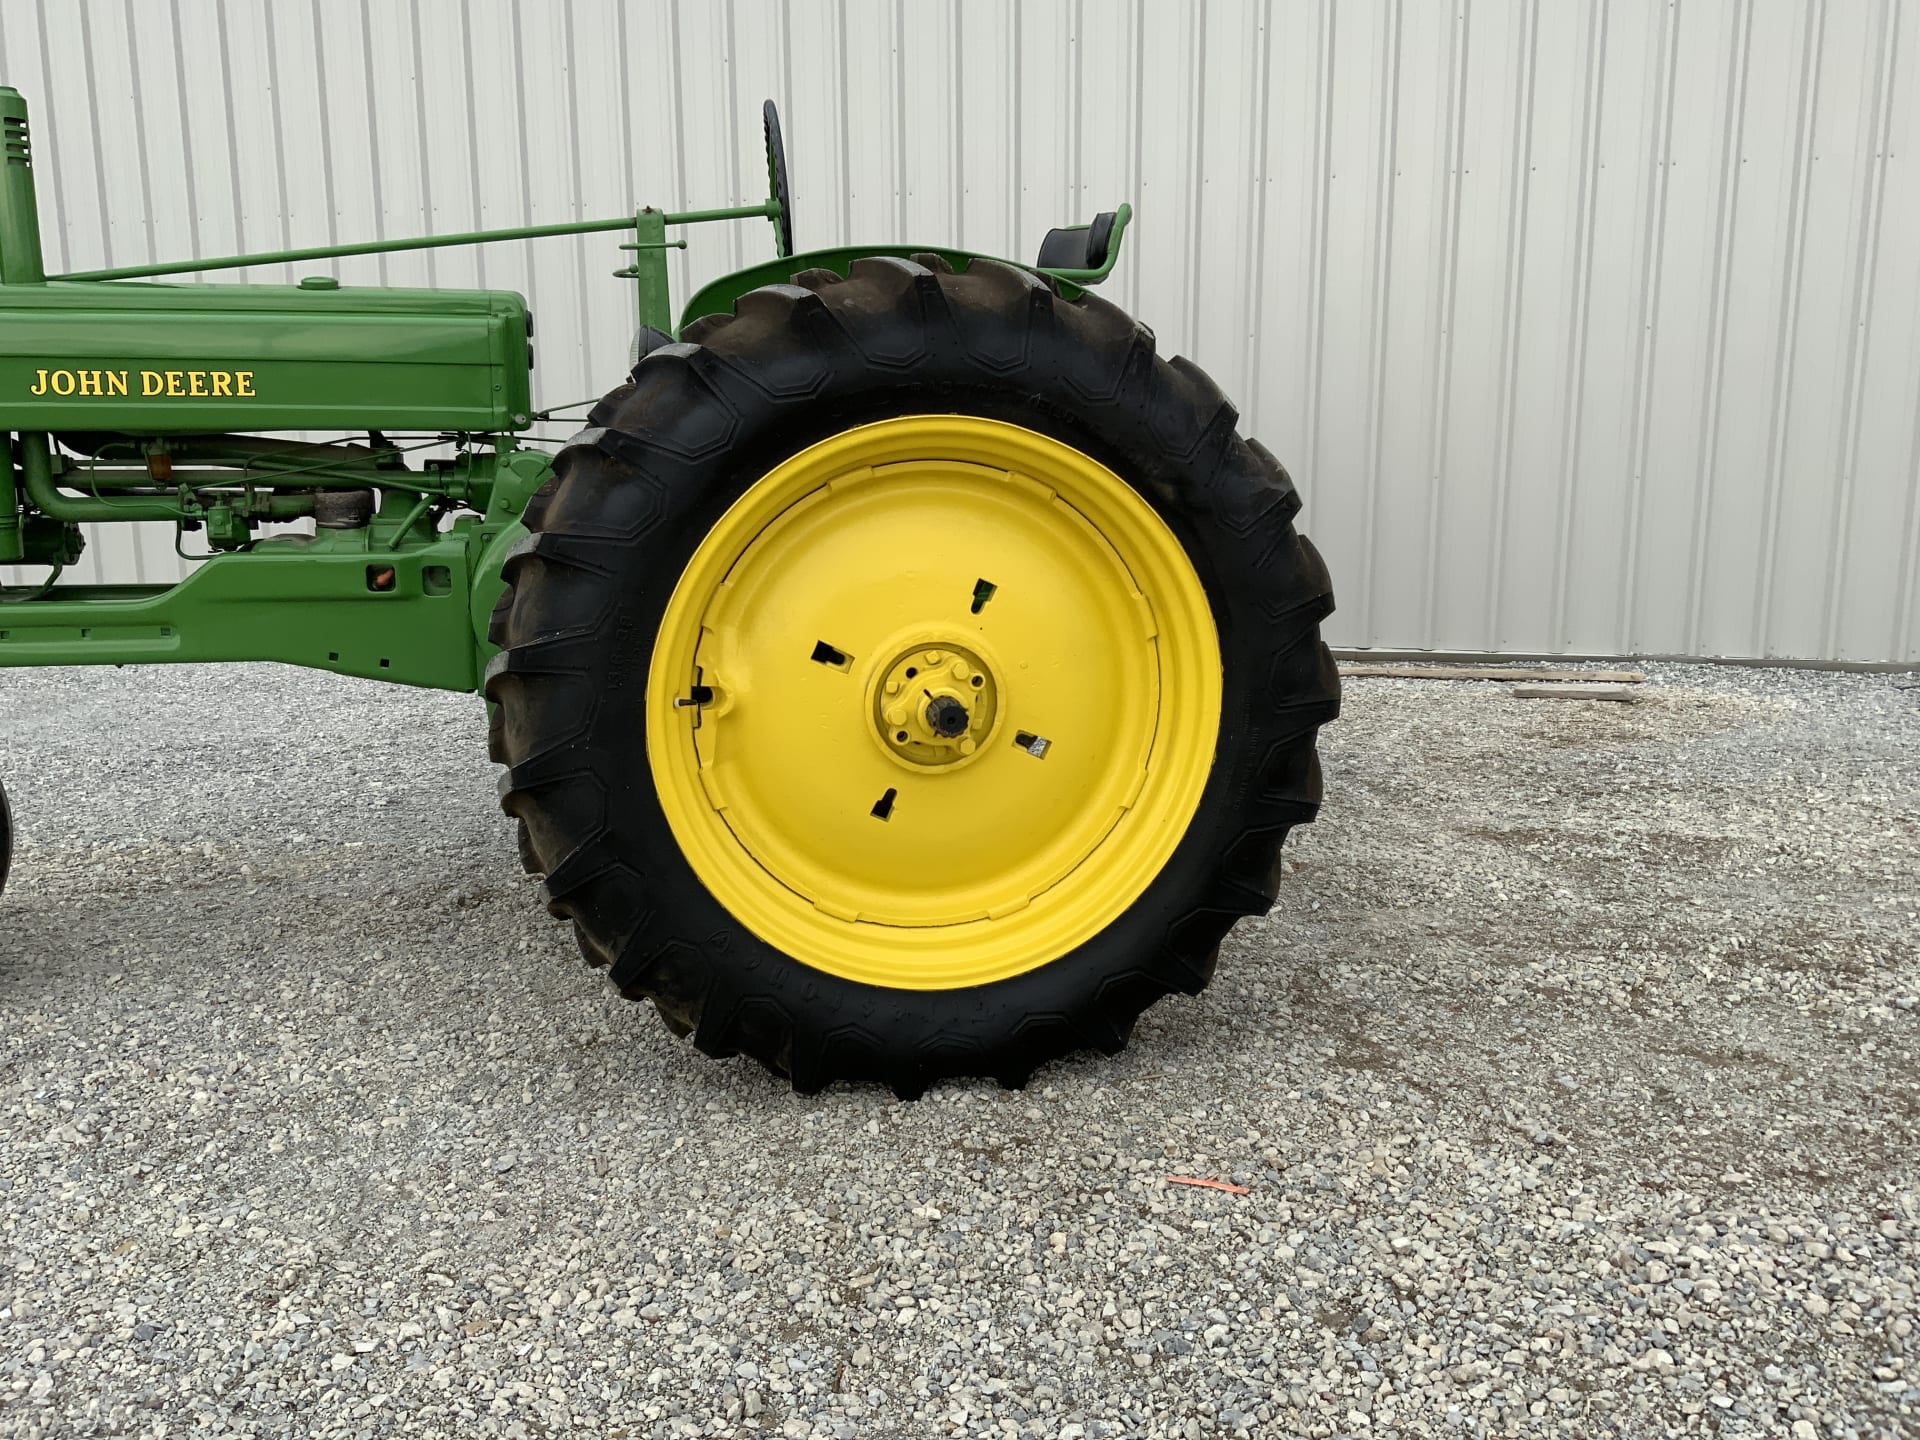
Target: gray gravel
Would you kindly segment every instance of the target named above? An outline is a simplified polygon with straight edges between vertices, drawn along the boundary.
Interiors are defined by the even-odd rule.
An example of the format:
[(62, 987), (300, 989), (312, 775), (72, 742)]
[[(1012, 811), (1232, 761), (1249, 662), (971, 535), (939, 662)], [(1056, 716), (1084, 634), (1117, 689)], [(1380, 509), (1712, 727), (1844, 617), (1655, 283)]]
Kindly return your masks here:
[[(866, 1088), (801, 1099), (748, 1063), (709, 1063), (583, 968), (516, 868), (471, 701), (258, 668), (0, 673), (0, 759), (24, 832), (0, 956), (0, 1434), (1041, 1436), (1616, 1435), (1891, 1436), (1920, 1430), (1914, 1315), (1920, 1232), (1920, 692), (1904, 679), (1657, 666), (1641, 704), (1514, 700), (1501, 685), (1359, 680), (1326, 743), (1330, 807), (1294, 848), (1281, 910), (1230, 938), (1212, 992), (1150, 1011), (1126, 1056), (1053, 1065), (1024, 1093), (953, 1084), (910, 1106)], [(1247, 1195), (1167, 1184), (1169, 1173), (1234, 1181)]]

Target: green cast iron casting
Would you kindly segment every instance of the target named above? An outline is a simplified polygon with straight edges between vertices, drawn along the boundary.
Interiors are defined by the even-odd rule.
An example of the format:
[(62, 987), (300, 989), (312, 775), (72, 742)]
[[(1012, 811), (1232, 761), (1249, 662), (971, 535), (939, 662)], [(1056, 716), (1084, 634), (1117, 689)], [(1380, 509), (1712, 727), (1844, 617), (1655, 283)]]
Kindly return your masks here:
[[(474, 691), (492, 654), (485, 633), (528, 498), (551, 474), (550, 458), (517, 438), (542, 418), (531, 402), (532, 320), (517, 293), (343, 286), (327, 275), (288, 285), (153, 284), (157, 277), (548, 237), (631, 231), (618, 277), (633, 281), (637, 323), (675, 334), (668, 277), (669, 227), (747, 219), (773, 221), (777, 253), (790, 247), (772, 155), (768, 199), (760, 204), (671, 212), (644, 207), (621, 217), (44, 274), (27, 103), (13, 88), (0, 90), (0, 564), (48, 565), (53, 577), (37, 587), (0, 588), (0, 665), (272, 660), (422, 686)], [(201, 564), (173, 586), (56, 584), (81, 547), (81, 523), (166, 522), (202, 543)], [(868, 245), (786, 256), (715, 279), (692, 295), (678, 325), (731, 308), (744, 293), (814, 267), (844, 274), (859, 257), (935, 252), (959, 269), (984, 256), (955, 247)], [(1132, 210), (1120, 205), (1098, 269), (1044, 269), (1069, 296), (1111, 273)], [(369, 443), (320, 445), (261, 437), (277, 429), (368, 433)], [(256, 535), (257, 523), (312, 516), (311, 535)], [(406, 448), (453, 451), (409, 468)], [(396, 445), (382, 433), (425, 435)]]

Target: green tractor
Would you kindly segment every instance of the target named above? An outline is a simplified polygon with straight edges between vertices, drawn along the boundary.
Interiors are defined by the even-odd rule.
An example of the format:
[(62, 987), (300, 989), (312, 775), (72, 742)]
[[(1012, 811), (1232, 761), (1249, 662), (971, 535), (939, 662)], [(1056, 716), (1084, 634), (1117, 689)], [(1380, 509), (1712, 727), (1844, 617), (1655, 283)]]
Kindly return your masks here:
[[(0, 564), (46, 567), (44, 583), (0, 590), (0, 666), (268, 660), (484, 696), (503, 809), (517, 822), (521, 858), (592, 964), (712, 1057), (747, 1053), (809, 1093), (835, 1080), (877, 1081), (908, 1097), (943, 1077), (984, 1076), (1018, 1087), (1042, 1063), (1084, 1047), (1115, 1053), (1148, 1004), (1207, 985), (1228, 928), (1274, 902), (1283, 840), (1320, 802), (1316, 730), (1338, 713), (1337, 674), (1318, 631), (1333, 602), (1324, 564), (1292, 525), (1300, 501), (1288, 476), (1200, 368), (1158, 356), (1152, 332), (1091, 292), (1117, 262), (1130, 209), (1048, 234), (1031, 266), (946, 247), (879, 245), (796, 252), (778, 115), (765, 107), (770, 196), (760, 204), (52, 275), (43, 273), (26, 102), (0, 88)], [(318, 274), (291, 286), (155, 283), (154, 276), (583, 232), (622, 233), (638, 307), (631, 369), (554, 455), (533, 446), (532, 318), (518, 293), (352, 287)], [(173, 585), (62, 585), (88, 523), (168, 521), (202, 561)], [(709, 282), (673, 314), (666, 256), (678, 226), (771, 221), (776, 258)], [(0, 796), (0, 884), (13, 832)], [(325, 444), (273, 432), (344, 433)]]

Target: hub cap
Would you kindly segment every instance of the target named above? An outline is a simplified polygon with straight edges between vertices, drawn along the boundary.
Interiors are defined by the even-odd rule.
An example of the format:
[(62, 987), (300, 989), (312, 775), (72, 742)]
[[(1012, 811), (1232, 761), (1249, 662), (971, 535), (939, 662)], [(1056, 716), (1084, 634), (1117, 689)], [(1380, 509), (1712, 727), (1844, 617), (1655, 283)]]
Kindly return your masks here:
[(1151, 882), (1185, 833), (1210, 770), (1220, 715), (1220, 651), (1205, 593), (1177, 538), (1130, 486), (1075, 448), (1012, 425), (964, 416), (916, 416), (858, 427), (801, 452), (753, 485), (701, 541), (667, 605), (651, 668), (647, 721), (650, 764), (670, 827), (701, 882), (754, 934), (802, 962), (848, 979), (896, 988), (947, 989), (1008, 978), (1059, 957), (1115, 920)]

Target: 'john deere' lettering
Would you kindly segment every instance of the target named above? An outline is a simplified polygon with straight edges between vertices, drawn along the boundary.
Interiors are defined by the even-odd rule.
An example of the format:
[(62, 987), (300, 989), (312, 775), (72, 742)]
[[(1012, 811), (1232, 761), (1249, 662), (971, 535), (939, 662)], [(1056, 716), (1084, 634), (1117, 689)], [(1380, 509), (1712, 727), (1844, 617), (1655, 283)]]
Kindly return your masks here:
[[(252, 370), (142, 370), (138, 372), (138, 395), (147, 399), (257, 398)], [(125, 370), (93, 369), (77, 370), (40, 368), (28, 393), (34, 397), (46, 396), (88, 398), (129, 397), (132, 372)]]

